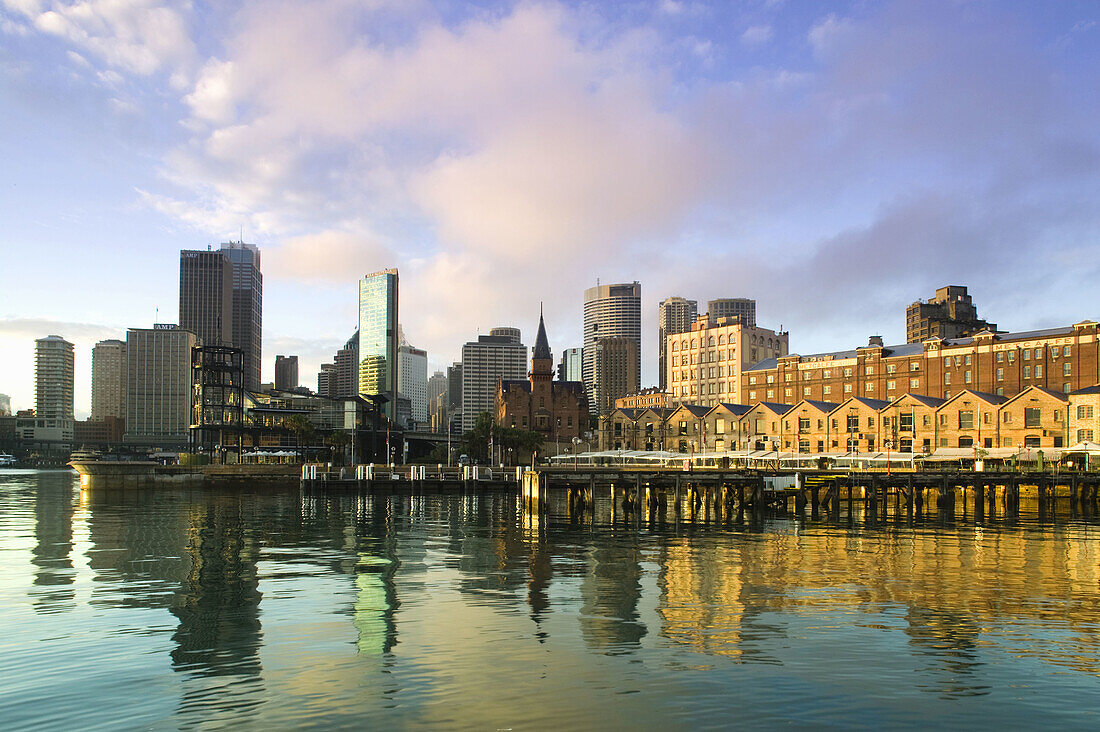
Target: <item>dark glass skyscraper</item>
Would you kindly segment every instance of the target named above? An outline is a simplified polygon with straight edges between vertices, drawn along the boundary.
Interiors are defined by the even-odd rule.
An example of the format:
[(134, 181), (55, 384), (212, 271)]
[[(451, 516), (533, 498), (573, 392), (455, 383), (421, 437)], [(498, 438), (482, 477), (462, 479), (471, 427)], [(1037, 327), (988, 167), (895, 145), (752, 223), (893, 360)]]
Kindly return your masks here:
[(260, 269), (260, 254), (257, 247), (242, 242), (224, 243), (219, 250), (180, 251), (180, 327), (194, 332), (205, 346), (232, 346), (242, 349), (244, 362), (244, 388), (258, 392), (261, 378), (262, 332), (262, 275)]
[(396, 417), (398, 338), (398, 270), (388, 269), (364, 276), (359, 283), (359, 350), (358, 392), (366, 396), (383, 395), (389, 400), (382, 410), (393, 421)]
[(222, 244), (221, 250), (232, 264), (232, 294), (231, 345), (243, 350), (244, 387), (248, 390), (258, 391), (261, 383), (262, 333), (262, 279), (260, 253), (256, 246), (240, 242)]

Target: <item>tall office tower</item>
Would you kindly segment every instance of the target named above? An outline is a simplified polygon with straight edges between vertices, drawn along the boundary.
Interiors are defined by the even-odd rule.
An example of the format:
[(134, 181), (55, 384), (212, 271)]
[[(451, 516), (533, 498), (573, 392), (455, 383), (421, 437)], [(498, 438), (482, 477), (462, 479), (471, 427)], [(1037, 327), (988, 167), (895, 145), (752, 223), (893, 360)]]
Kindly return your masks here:
[(127, 369), (126, 442), (166, 446), (181, 446), (187, 444), (191, 413), (191, 368), (192, 348), (200, 343), (195, 334), (174, 324), (156, 324), (150, 329), (132, 328), (128, 330), (126, 343)]
[(354, 398), (358, 393), (358, 364), (359, 332), (358, 329), (335, 355), (334, 360), (336, 370), (336, 374), (334, 386), (334, 396), (342, 398)]
[(461, 362), (455, 362), (447, 370), (448, 387), (447, 406), (447, 423), (450, 429), (457, 429), (460, 425), (460, 420), (456, 420), (456, 415), (460, 417), (462, 408), (462, 380), (463, 370)]
[(338, 374), (336, 364), (321, 364), (317, 377), (317, 394), (323, 397), (336, 398), (337, 394)]
[(446, 375), (441, 371), (436, 371), (428, 380), (428, 405), (429, 421), (432, 432), (442, 432), (445, 428), (447, 417), (447, 407), (448, 387)]
[(274, 389), (282, 391), (288, 391), (297, 388), (299, 384), (298, 356), (294, 355), (290, 356), (276, 355), (275, 368)]
[(594, 413), (602, 415), (610, 413), (615, 407), (615, 400), (638, 391), (638, 385), (640, 378), (640, 365), (638, 361), (638, 351), (633, 340), (628, 338), (598, 338), (593, 345), (593, 367), (598, 376), (594, 393), (598, 401), (594, 408), (590, 407)]
[(232, 265), (232, 308), (230, 344), (243, 350), (244, 378), (244, 389), (258, 392), (261, 379), (262, 336), (262, 278), (260, 252), (256, 246), (238, 241), (222, 244), (221, 250)]
[(126, 345), (122, 340), (111, 339), (98, 342), (94, 347), (92, 353), (92, 383), (90, 420), (100, 421), (108, 417), (125, 418), (126, 360)]
[[(622, 384), (623, 374), (605, 375), (595, 366), (594, 344), (598, 338), (627, 338), (635, 344), (636, 362), (641, 364), (641, 285), (636, 281), (632, 283), (597, 286), (585, 290), (584, 317), (584, 350), (582, 356), (582, 371), (590, 407), (595, 412), (598, 408), (597, 394), (602, 379), (607, 378)], [(640, 370), (636, 368), (632, 381), (628, 382), (627, 394), (640, 389)], [(612, 362), (620, 367), (626, 367), (626, 363), (619, 358)], [(613, 363), (604, 359), (603, 364)]]
[(419, 426), (428, 423), (428, 395), (427, 356), (426, 351), (406, 345), (399, 346), (398, 357), (398, 383), (397, 387), (399, 395), (409, 399), (412, 420)]
[(495, 414), (496, 393), (499, 380), (520, 380), (526, 376), (527, 351), (522, 343), (519, 328), (492, 328), (488, 336), (479, 336), (477, 341), (465, 343), (462, 349), (461, 390), (462, 407), (461, 428), (464, 433), (472, 428), (481, 413)]
[[(711, 324), (716, 324), (721, 318), (739, 317), (741, 323), (748, 327), (755, 327), (756, 321), (756, 301), (748, 298), (725, 298), (708, 301), (708, 314)], [(676, 332), (683, 332), (689, 328), (694, 320), (694, 318), (688, 322), (688, 328)]]
[(36, 376), (35, 387), (36, 419), (74, 421), (74, 380), (75, 368), (74, 345), (60, 336), (51, 335), (36, 341), (35, 362)]
[(936, 289), (935, 297), (926, 302), (916, 301), (907, 308), (906, 328), (907, 332), (907, 342), (918, 342), (935, 337), (947, 339), (967, 336), (987, 329), (993, 331), (997, 331), (997, 326), (980, 319), (965, 286), (947, 286)]
[(180, 252), (179, 327), (194, 333), (204, 345), (232, 345), (233, 267), (223, 251), (205, 250), (185, 250)]
[(687, 299), (680, 297), (670, 297), (658, 304), (658, 326), (659, 386), (661, 391), (666, 390), (666, 377), (665, 373), (667, 364), (666, 349), (666, 337), (670, 334), (680, 333), (689, 329), (697, 314), (697, 301)]
[(572, 381), (577, 382), (583, 381), (582, 364), (583, 348), (571, 348), (563, 350), (561, 359), (557, 368), (559, 381), (566, 382)]
[(362, 277), (359, 287), (358, 393), (365, 396), (384, 396), (388, 401), (382, 406), (382, 411), (392, 422), (397, 418), (398, 300), (399, 282), (397, 269), (388, 269)]

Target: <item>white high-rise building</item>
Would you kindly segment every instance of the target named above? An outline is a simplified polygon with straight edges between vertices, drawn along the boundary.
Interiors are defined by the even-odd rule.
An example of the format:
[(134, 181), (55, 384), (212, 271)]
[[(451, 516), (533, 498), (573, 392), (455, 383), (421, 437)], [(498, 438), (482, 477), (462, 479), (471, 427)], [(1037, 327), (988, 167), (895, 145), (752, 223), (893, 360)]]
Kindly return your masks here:
[(477, 341), (467, 342), (462, 349), (462, 407), (461, 428), (463, 432), (470, 430), (482, 412), (494, 414), (497, 388), (501, 380), (521, 380), (526, 377), (527, 365), (527, 349), (522, 343), (519, 329), (501, 327), (492, 329), (488, 336), (479, 336)]
[(109, 417), (125, 419), (126, 374), (127, 370), (126, 345), (122, 340), (111, 339), (98, 342), (94, 347), (92, 353), (92, 383), (90, 420), (99, 421)]
[(132, 328), (128, 330), (126, 343), (127, 363), (127, 402), (125, 442), (169, 446), (181, 446), (187, 443), (189, 426), (191, 422), (191, 349), (200, 342), (194, 333), (172, 324), (157, 324), (151, 329)]
[(410, 402), (412, 420), (418, 425), (425, 425), (428, 421), (428, 397), (427, 356), (426, 351), (403, 344), (398, 348), (398, 381), (397, 388), (399, 396), (408, 398)]
[[(635, 342), (636, 364), (641, 364), (641, 285), (636, 281), (629, 283), (596, 286), (585, 291), (584, 315), (584, 348), (582, 359), (583, 378), (591, 410), (598, 410), (596, 393), (601, 375), (595, 367), (595, 347), (597, 340), (608, 338), (625, 338)], [(640, 367), (630, 378), (627, 386), (628, 394), (640, 389)]]
[(569, 348), (562, 351), (561, 360), (558, 365), (558, 380), (564, 382), (579, 382), (583, 381), (583, 348)]
[(35, 422), (32, 439), (43, 443), (70, 444), (73, 438), (74, 418), (74, 382), (75, 368), (74, 345), (60, 336), (52, 335), (36, 340), (35, 363)]

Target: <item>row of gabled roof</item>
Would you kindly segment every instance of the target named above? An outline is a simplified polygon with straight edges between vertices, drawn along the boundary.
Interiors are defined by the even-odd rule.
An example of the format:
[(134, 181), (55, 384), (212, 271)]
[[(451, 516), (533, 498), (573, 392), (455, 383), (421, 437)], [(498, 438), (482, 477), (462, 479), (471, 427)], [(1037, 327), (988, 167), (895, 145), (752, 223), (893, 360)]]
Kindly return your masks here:
[[(1064, 403), (1069, 402), (1066, 394), (1037, 386), (1030, 386), (1013, 397), (1009, 397), (966, 389), (948, 399), (939, 398), (912, 393), (907, 393), (893, 400), (882, 400), (853, 396), (840, 403), (804, 399), (792, 405), (764, 401), (749, 405), (722, 402), (712, 406), (683, 403), (676, 407), (620, 408), (614, 411), (622, 414), (632, 421), (637, 421), (647, 412), (652, 412), (658, 419), (668, 420), (678, 411), (684, 410), (696, 419), (702, 419), (719, 410), (724, 410), (734, 416), (741, 417), (758, 408), (778, 416), (782, 416), (802, 405), (807, 405), (823, 414), (844, 410), (855, 404), (860, 404), (875, 411), (879, 411), (899, 404), (905, 400), (912, 400), (929, 408), (938, 409), (946, 404), (967, 398), (973, 398), (998, 407), (1020, 399), (1026, 395), (1039, 392)], [(1070, 395), (1100, 393), (1100, 385), (1077, 390)]]

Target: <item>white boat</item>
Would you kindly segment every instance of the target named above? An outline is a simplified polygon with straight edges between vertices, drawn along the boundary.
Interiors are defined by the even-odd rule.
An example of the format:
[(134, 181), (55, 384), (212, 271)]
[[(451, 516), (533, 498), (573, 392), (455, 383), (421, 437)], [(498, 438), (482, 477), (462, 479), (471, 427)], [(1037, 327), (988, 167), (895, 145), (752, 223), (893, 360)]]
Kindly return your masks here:
[(15, 466), (17, 461), (15, 457), (9, 454), (4, 453), (0, 453), (0, 467), (11, 467)]

